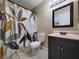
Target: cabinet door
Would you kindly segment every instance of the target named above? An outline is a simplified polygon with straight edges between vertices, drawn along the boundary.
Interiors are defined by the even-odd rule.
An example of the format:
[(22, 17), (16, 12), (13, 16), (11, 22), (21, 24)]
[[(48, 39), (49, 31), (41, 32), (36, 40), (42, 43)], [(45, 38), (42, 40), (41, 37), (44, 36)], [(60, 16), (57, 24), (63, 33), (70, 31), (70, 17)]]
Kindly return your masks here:
[(49, 54), (49, 58), (47, 59), (60, 59), (60, 46), (59, 41), (61, 41), (57, 38), (48, 36), (50, 37), (48, 37), (48, 42)]
[(64, 39), (62, 44), (61, 51), (61, 59), (79, 59), (79, 41), (67, 39)]

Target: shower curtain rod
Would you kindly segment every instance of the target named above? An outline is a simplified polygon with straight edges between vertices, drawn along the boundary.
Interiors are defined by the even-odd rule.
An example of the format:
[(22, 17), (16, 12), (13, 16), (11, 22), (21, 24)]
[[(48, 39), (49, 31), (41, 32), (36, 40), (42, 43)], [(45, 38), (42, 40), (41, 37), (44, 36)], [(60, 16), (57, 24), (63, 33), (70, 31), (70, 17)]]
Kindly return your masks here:
[(8, 1), (18, 5), (19, 6), (20, 6), (28, 10), (33, 12), (33, 13), (37, 14), (37, 13), (21, 5), (17, 3), (10, 0), (8, 0)]

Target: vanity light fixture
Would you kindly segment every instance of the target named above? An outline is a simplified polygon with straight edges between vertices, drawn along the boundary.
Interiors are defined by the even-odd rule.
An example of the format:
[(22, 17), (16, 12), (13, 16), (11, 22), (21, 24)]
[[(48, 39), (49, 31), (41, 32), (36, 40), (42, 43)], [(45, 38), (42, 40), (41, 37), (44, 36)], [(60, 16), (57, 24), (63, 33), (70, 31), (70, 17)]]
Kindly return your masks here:
[(50, 8), (51, 8), (67, 0), (53, 0), (50, 4)]

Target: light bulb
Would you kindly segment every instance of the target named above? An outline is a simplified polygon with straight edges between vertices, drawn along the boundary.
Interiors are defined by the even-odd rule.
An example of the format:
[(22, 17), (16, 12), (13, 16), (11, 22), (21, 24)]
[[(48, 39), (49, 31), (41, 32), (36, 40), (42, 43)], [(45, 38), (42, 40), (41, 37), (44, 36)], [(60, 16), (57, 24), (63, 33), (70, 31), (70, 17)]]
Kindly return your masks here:
[(56, 2), (58, 0), (53, 0), (53, 2)]
[(49, 3), (51, 7), (52, 3), (52, 2)]

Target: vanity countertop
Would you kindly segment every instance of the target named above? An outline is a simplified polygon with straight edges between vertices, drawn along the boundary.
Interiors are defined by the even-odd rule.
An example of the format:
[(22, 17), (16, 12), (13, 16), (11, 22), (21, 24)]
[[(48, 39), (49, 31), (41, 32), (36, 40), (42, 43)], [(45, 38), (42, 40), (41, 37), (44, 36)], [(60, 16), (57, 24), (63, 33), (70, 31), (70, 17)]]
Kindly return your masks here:
[(67, 38), (77, 40), (79, 40), (79, 34), (70, 34), (62, 35), (59, 33), (51, 33), (53, 34), (48, 34), (48, 36), (52, 36), (56, 37)]

